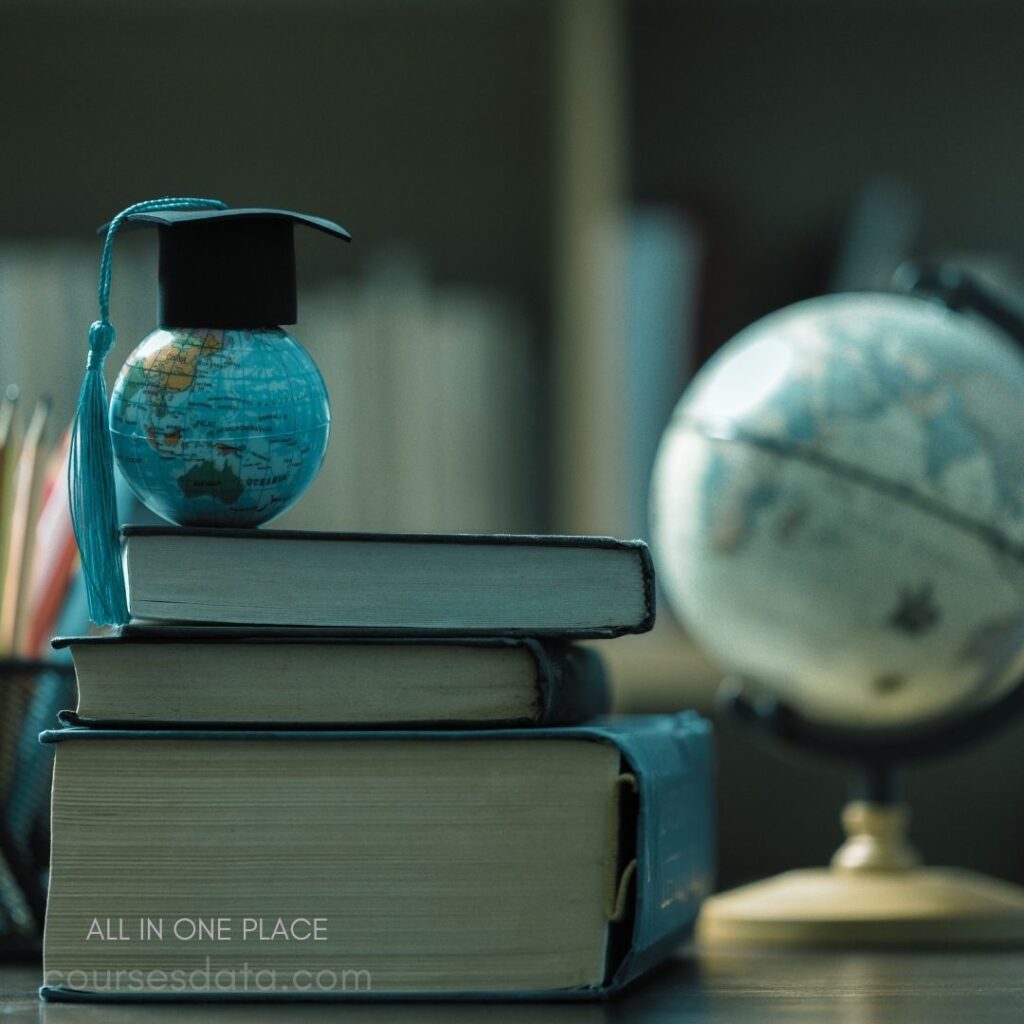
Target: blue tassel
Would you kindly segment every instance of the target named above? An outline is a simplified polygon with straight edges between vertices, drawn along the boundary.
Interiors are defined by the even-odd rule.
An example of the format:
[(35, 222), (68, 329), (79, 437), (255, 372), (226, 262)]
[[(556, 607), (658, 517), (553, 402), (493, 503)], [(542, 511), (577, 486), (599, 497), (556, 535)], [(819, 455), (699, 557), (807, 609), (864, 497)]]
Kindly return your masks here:
[(90, 619), (98, 625), (122, 625), (129, 621), (118, 530), (112, 444), (108, 426), (107, 397), (103, 369), (104, 359), (114, 344), (115, 332), (110, 322), (96, 321), (90, 328), (88, 361), (71, 434), (68, 469), (70, 512), (86, 582)]
[(132, 214), (166, 209), (225, 208), (219, 200), (169, 197), (135, 204), (118, 214), (109, 224), (102, 254), (98, 294), (101, 319), (92, 324), (89, 333), (89, 354), (71, 434), (68, 468), (69, 502), (72, 523), (80, 554), (88, 601), (90, 619), (97, 625), (124, 625), (129, 619), (118, 528), (112, 442), (109, 434), (107, 397), (104, 376), (104, 362), (115, 341), (115, 332), (109, 318), (109, 297), (114, 236), (121, 225)]

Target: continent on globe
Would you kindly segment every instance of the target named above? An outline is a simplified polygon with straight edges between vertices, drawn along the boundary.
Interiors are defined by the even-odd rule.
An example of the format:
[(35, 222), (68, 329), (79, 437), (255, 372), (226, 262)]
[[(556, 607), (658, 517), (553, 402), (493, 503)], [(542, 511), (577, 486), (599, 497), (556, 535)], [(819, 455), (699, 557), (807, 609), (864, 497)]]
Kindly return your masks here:
[(154, 332), (129, 356), (114, 386), (110, 408), (110, 427), (115, 457), (129, 485), (146, 505), (168, 520), (186, 526), (256, 526), (283, 512), (298, 499), (317, 473), (326, 450), (331, 415), (324, 380), (306, 351), (286, 332), (278, 328), (265, 330), (161, 329)]
[(203, 496), (208, 496), (228, 506), (233, 506), (245, 491), (245, 485), (240, 477), (226, 462), (219, 465), (208, 459), (192, 467), (178, 478), (178, 483), (187, 499), (193, 499)]
[(155, 352), (136, 361), (129, 358), (123, 392), (123, 402), (130, 403), (140, 389), (145, 391), (148, 403), (166, 409), (166, 398), (173, 393), (186, 391), (195, 384), (197, 363), (202, 359), (223, 350), (223, 342), (214, 331), (200, 332), (176, 332), (173, 341), (159, 348)]

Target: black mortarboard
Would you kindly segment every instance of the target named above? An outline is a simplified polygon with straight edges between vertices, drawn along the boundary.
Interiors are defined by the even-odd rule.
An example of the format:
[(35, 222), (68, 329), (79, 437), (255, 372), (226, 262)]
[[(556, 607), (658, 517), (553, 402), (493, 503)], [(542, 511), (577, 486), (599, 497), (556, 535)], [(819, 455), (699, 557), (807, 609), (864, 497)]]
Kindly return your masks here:
[(156, 225), (159, 236), (159, 292), (158, 323), (164, 327), (256, 328), (292, 324), (297, 320), (295, 260), (293, 228), (298, 223), (348, 241), (351, 235), (338, 224), (319, 217), (284, 210), (256, 208), (227, 209), (153, 210), (130, 214), (123, 220), (126, 228)]

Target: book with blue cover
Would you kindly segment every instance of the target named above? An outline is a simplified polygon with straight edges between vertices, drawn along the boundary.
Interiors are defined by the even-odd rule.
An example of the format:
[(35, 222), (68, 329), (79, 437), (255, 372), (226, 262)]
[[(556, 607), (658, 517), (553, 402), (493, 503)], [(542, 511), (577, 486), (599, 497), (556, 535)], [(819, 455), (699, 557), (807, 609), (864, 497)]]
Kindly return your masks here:
[(670, 954), (689, 935), (699, 906), (712, 884), (711, 738), (709, 725), (694, 713), (613, 720), (579, 727), (454, 731), (228, 731), (59, 729), (41, 735), (55, 746), (52, 865), (44, 951), (44, 998), (55, 1000), (295, 1000), (446, 998), (593, 998), (616, 992)]

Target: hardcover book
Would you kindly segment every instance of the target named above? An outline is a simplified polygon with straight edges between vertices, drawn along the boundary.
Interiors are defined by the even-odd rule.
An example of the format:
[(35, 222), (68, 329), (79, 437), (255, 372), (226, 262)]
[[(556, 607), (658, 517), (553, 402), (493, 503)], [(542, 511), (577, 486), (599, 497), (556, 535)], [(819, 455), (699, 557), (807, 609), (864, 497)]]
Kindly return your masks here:
[(327, 1000), (351, 998), (592, 998), (616, 991), (662, 960), (688, 936), (702, 899), (712, 886), (711, 749), (709, 724), (693, 713), (626, 719), (583, 727), (460, 732), (112, 731), (71, 728), (41, 734), (56, 745), (51, 876), (44, 949), (44, 997), (53, 1000)]
[(653, 566), (644, 542), (595, 537), (450, 534), (358, 534), (130, 526), (122, 529), (130, 614), (134, 619), (202, 623), (331, 627), (361, 634), (610, 637), (649, 630), (654, 620)]
[(402, 727), (527, 726), (577, 723), (609, 712), (609, 687), (600, 655), (592, 649), (561, 642), (511, 638), (389, 639), (370, 640), (263, 628), (258, 632), (242, 627), (155, 627), (147, 630), (130, 626), (111, 636), (57, 638), (52, 646), (71, 649), (78, 685), (77, 712), (62, 716), (66, 722), (95, 726), (212, 726), (230, 728), (267, 724), (281, 726)]

